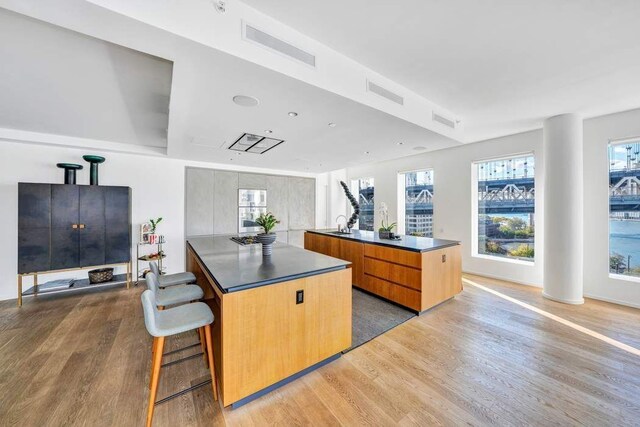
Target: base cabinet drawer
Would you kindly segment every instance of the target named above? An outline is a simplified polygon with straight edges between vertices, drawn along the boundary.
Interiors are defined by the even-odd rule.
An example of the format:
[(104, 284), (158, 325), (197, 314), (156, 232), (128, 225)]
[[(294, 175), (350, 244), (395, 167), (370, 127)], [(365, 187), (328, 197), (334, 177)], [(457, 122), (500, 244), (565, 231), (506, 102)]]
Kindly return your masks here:
[(422, 290), (422, 273), (419, 269), (380, 260), (374, 258), (364, 257), (364, 273), (393, 283), (400, 284), (418, 291)]
[(421, 293), (415, 290), (404, 287), (369, 275), (365, 273), (362, 288), (365, 290), (402, 305), (417, 311), (420, 311), (421, 307)]

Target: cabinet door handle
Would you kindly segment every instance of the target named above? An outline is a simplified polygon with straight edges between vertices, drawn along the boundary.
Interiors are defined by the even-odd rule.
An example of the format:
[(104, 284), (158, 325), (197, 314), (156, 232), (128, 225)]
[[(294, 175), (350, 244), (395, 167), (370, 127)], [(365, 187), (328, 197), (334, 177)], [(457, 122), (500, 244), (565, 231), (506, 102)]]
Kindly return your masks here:
[(72, 228), (75, 229), (79, 228), (78, 227), (78, 224), (72, 224)]
[(79, 228), (82, 229), (86, 228), (85, 227), (85, 224), (79, 224)]
[(442, 257), (442, 262), (445, 263), (446, 261), (446, 254), (443, 254)]

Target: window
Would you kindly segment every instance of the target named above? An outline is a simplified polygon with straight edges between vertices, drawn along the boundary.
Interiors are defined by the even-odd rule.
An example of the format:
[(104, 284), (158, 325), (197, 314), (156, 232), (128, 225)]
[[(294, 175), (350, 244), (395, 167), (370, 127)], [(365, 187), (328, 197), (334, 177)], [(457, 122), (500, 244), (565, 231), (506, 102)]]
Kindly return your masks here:
[(433, 170), (417, 171), (407, 172), (399, 174), (402, 198), (399, 201), (399, 233), (403, 234), (427, 237), (433, 237)]
[(532, 154), (502, 159), (475, 163), (475, 167), (477, 183), (477, 254), (515, 259), (526, 261), (534, 261), (535, 201), (534, 158)]
[(238, 199), (239, 203), (238, 210), (239, 217), (238, 226), (239, 233), (253, 232), (262, 230), (255, 221), (261, 214), (266, 214), (267, 212), (266, 190), (248, 189), (239, 189), (239, 195)]
[(609, 145), (609, 260), (610, 273), (631, 276), (640, 277), (640, 139), (629, 141), (613, 143)]
[(357, 226), (358, 229), (372, 231), (374, 230), (374, 178), (364, 178), (362, 179), (356, 179), (351, 181), (351, 191), (356, 198), (357, 198), (360, 205), (360, 214)]

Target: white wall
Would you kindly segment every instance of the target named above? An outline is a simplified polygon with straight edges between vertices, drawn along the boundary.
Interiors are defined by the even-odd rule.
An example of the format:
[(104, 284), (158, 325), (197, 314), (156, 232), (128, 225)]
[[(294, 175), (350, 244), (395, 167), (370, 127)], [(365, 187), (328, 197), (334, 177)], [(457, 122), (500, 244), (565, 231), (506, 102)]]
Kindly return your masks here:
[[(517, 263), (510, 260), (495, 260), (471, 256), (472, 240), (472, 188), (471, 165), (474, 161), (520, 153), (533, 152), (536, 158), (536, 210), (541, 213), (542, 193), (538, 184), (542, 174), (538, 164), (542, 159), (542, 131), (534, 131), (525, 133), (433, 152), (426, 153), (389, 161), (348, 168), (348, 179), (374, 177), (374, 197), (376, 204), (384, 202), (388, 205), (391, 222), (397, 222), (397, 176), (398, 172), (431, 168), (434, 170), (434, 237), (461, 241), (463, 246), (463, 267), (465, 271), (537, 286), (542, 286), (542, 272), (541, 257), (537, 256), (534, 264)], [(539, 212), (536, 217), (536, 235), (535, 250), (539, 254), (542, 247), (542, 235), (544, 224)], [(375, 216), (376, 228), (380, 223), (381, 219), (376, 209)]]
[[(349, 179), (371, 177), (375, 178), (375, 202), (387, 202), (392, 222), (397, 218), (397, 194), (396, 181), (398, 172), (430, 168), (434, 168), (434, 237), (461, 240), (463, 247), (463, 267), (464, 271), (541, 287), (543, 280), (542, 260), (544, 220), (542, 216), (544, 187), (548, 185), (571, 185), (564, 183), (545, 183), (542, 152), (542, 131), (538, 130), (389, 161), (369, 164), (349, 168), (347, 174)], [(471, 165), (473, 161), (515, 154), (534, 151), (536, 164), (536, 259), (534, 265), (524, 265), (505, 261), (479, 258), (471, 256), (472, 222), (472, 190)], [(640, 280), (626, 280), (608, 277), (608, 158), (607, 145), (609, 140), (640, 136), (640, 109), (586, 120), (584, 124), (584, 188), (576, 189), (584, 192), (584, 296), (640, 307)], [(376, 225), (381, 222), (376, 211)], [(344, 206), (344, 201), (338, 200), (338, 206)]]
[[(17, 264), (18, 182), (63, 183), (63, 171), (54, 165), (60, 162), (74, 162), (87, 165), (82, 159), (83, 154), (100, 154), (108, 159), (100, 167), (100, 185), (119, 185), (132, 187), (133, 259), (139, 231), (139, 225), (151, 218), (162, 216), (164, 220), (157, 231), (166, 236), (167, 242), (164, 249), (167, 254), (165, 264), (169, 272), (184, 271), (185, 260), (184, 231), (184, 212), (185, 166), (196, 166), (220, 169), (233, 169), (228, 165), (186, 161), (174, 159), (82, 149), (77, 149), (0, 141), (0, 222), (1, 226), (0, 255), (0, 300), (17, 298)], [(289, 172), (252, 168), (232, 168), (236, 170), (315, 177), (311, 174), (293, 174)], [(86, 277), (86, 271), (79, 273), (52, 274), (40, 279), (40, 284), (46, 280), (63, 277)], [(78, 174), (78, 184), (88, 184), (89, 175), (86, 167)], [(29, 279), (25, 279), (25, 288), (30, 287)]]

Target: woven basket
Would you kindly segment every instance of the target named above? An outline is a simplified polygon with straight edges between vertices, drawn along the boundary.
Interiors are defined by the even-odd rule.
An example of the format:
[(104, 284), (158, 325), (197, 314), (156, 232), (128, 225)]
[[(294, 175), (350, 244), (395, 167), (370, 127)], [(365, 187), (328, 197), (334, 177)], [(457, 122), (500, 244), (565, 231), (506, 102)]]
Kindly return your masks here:
[(103, 268), (101, 269), (90, 270), (88, 273), (89, 279), (89, 284), (94, 284), (106, 282), (113, 280), (113, 268)]

